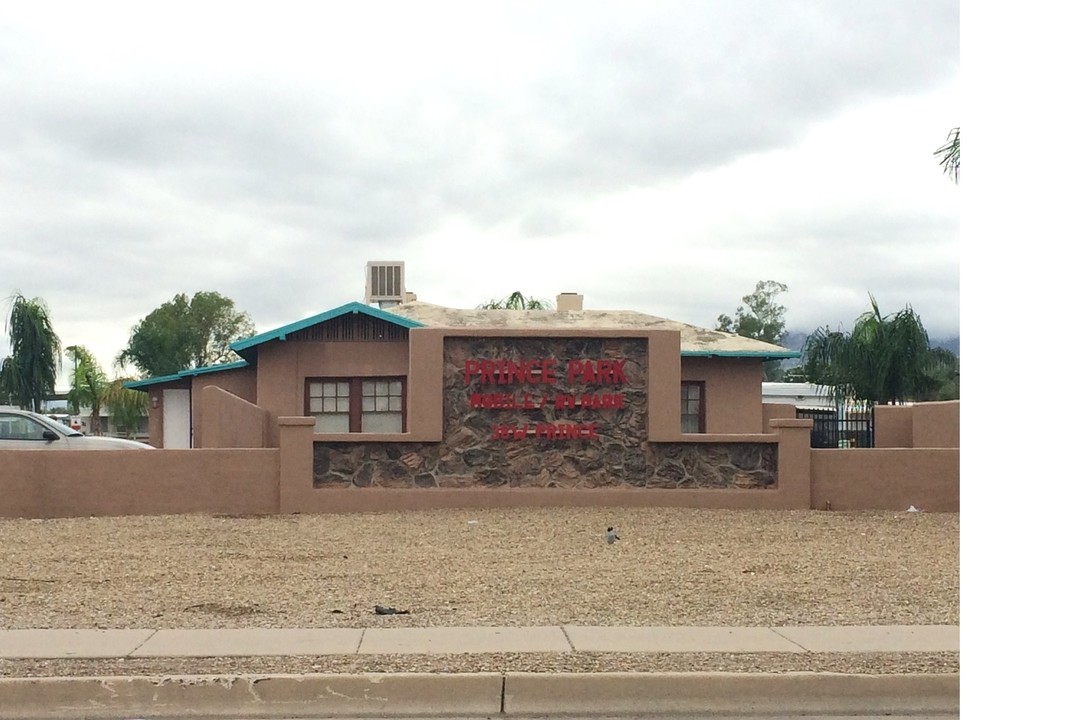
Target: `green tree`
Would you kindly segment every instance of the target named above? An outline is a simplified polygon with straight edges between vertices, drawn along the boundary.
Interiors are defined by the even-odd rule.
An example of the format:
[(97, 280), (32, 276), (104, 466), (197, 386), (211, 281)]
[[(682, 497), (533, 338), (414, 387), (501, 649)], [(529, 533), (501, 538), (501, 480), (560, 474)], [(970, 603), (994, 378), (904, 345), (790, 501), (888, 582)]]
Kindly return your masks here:
[(479, 305), (476, 309), (496, 309), (519, 310), (546, 310), (550, 309), (550, 305), (549, 301), (536, 298), (533, 296), (526, 296), (517, 290), (504, 299), (493, 299)]
[(0, 366), (0, 381), (9, 400), (22, 407), (39, 413), (47, 396), (54, 393), (57, 370), (62, 365), (61, 346), (59, 339), (53, 328), (46, 304), (39, 298), (29, 299), (17, 292), (11, 299), (11, 309), (5, 327), (9, 335), (11, 353)]
[(920, 401), (941, 401), (959, 399), (959, 358), (952, 352), (945, 348), (931, 348), (930, 353), (930, 362), (925, 371), (925, 379), (917, 395), (914, 399)]
[(924, 399), (933, 392), (935, 379), (947, 370), (950, 352), (935, 352), (930, 348), (928, 335), (919, 317), (909, 305), (893, 315), (882, 315), (875, 299), (870, 295), (871, 309), (860, 316), (851, 332), (833, 331), (827, 327), (817, 330), (809, 336), (803, 351), (803, 367), (809, 381), (827, 387), (834, 398), (841, 401), (849, 399), (869, 404), (898, 404), (908, 400)]
[(72, 414), (79, 414), (83, 405), (91, 409), (89, 434), (100, 434), (101, 430), (100, 412), (109, 383), (108, 379), (94, 356), (83, 346), (78, 345), (66, 347), (66, 354), (74, 365), (70, 389), (67, 397), (69, 409)]
[(948, 134), (946, 143), (933, 153), (938, 159), (943, 171), (957, 184), (959, 180), (960, 164), (960, 127), (955, 127)]
[[(767, 342), (773, 344), (780, 344), (786, 334), (785, 325), (786, 308), (777, 302), (777, 296), (789, 290), (785, 284), (770, 280), (757, 282), (754, 292), (742, 298), (743, 305), (737, 307), (735, 318), (722, 314), (717, 317), (717, 330)], [(776, 360), (766, 362), (763, 366), (765, 380), (775, 380), (782, 377), (781, 362)]]
[(117, 363), (121, 365), (132, 364), (147, 376), (154, 377), (169, 375), (195, 367), (202, 367), (238, 359), (229, 347), (232, 342), (252, 336), (256, 331), (248, 313), (237, 311), (231, 299), (213, 291), (195, 293), (191, 299), (182, 293), (155, 309), (132, 329), (128, 345), (118, 356)]
[(131, 438), (135, 436), (142, 418), (147, 416), (149, 397), (147, 393), (125, 388), (123, 384), (133, 381), (134, 378), (121, 377), (108, 384), (103, 397), (103, 402), (107, 406), (112, 424), (112, 431), (117, 434), (122, 433)]

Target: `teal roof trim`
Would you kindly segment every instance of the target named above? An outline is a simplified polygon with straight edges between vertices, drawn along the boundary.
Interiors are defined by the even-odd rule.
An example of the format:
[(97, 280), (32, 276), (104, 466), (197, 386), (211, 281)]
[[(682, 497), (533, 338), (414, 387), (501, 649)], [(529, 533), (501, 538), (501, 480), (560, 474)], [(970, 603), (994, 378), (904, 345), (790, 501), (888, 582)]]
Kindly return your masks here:
[(748, 351), (701, 351), (681, 351), (681, 357), (725, 357), (748, 358), (775, 359), (782, 359), (797, 358), (801, 357), (801, 351), (795, 351), (787, 350), (780, 352)]
[(321, 313), (316, 315), (249, 338), (232, 343), (230, 348), (243, 357), (249, 357), (245, 354), (264, 343), (275, 340), (284, 341), (288, 335), (334, 318), (348, 314), (363, 314), (409, 329), (424, 327), (422, 323), (358, 302), (353, 302)]
[(218, 365), (187, 369), (174, 374), (124, 383), (123, 387), (129, 389), (139, 389), (150, 386), (181, 380), (190, 377), (223, 371), (240, 369), (250, 365), (245, 359), (234, 362)]

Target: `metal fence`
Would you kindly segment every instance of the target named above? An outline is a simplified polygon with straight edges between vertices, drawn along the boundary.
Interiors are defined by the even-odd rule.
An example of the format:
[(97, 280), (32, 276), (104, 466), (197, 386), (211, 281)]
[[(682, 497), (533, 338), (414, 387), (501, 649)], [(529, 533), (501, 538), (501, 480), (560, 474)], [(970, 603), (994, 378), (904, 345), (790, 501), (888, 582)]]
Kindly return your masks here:
[(874, 417), (873, 410), (863, 411), (850, 410), (845, 417), (839, 417), (835, 409), (800, 409), (796, 413), (796, 418), (812, 419), (814, 423), (811, 433), (811, 448), (874, 448)]

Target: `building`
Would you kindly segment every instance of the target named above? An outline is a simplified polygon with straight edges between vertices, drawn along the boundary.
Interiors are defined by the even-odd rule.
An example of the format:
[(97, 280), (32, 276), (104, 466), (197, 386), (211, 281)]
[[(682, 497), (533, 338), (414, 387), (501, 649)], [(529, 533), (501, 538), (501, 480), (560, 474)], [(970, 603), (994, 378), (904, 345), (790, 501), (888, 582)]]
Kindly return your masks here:
[(805, 418), (797, 397), (784, 404), (762, 399), (762, 362), (796, 355), (783, 348), (635, 312), (585, 309), (581, 295), (563, 293), (548, 311), (457, 310), (420, 302), (404, 290), (402, 268), (381, 263), (369, 269), (369, 292), (364, 298), (233, 344), (240, 361), (129, 384), (149, 396), (149, 439), (163, 451), (136, 453), (0, 451), (0, 518), (189, 513), (262, 514), (375, 512), (418, 509), (559, 506), (793, 509), (957, 511), (959, 489), (958, 402), (876, 408), (873, 442), (813, 448), (814, 419)]
[(562, 293), (554, 310), (465, 310), (423, 303), (404, 290), (403, 266), (395, 272), (385, 263), (369, 263), (366, 302), (353, 302), (232, 344), (241, 361), (128, 384), (150, 394), (149, 441), (161, 448), (279, 447), (281, 425), (305, 417), (312, 426), (314, 487), (679, 487), (774, 488), (777, 480), (777, 435), (770, 433), (762, 396), (762, 362), (799, 356), (797, 352), (759, 341), (631, 311), (584, 309), (582, 294)]

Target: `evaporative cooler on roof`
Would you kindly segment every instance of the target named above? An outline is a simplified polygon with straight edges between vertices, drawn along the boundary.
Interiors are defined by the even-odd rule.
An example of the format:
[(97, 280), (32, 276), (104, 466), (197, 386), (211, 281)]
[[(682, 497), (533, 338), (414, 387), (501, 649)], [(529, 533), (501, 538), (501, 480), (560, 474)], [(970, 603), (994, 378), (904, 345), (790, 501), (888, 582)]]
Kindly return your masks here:
[(404, 262), (368, 262), (366, 276), (366, 289), (365, 304), (377, 303), (381, 307), (389, 307), (401, 303), (404, 299)]

